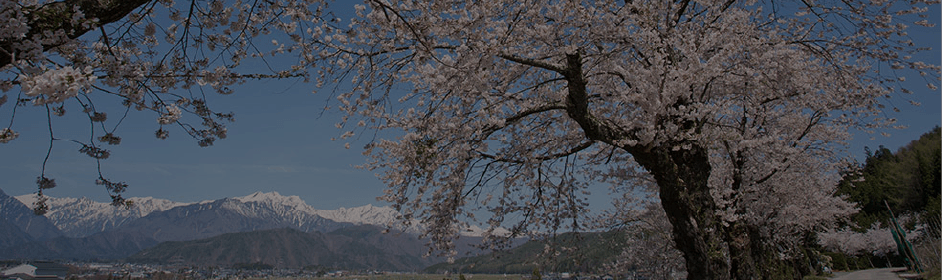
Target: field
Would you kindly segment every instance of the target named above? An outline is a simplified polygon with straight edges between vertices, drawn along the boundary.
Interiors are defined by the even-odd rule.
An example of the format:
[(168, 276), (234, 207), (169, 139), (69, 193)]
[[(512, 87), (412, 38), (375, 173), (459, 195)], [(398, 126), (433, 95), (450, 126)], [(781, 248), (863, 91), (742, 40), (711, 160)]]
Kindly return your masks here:
[[(311, 279), (326, 280), (444, 280), (459, 280), (459, 275), (429, 274), (388, 274), (386, 275), (355, 275), (339, 277), (300, 278), (248, 278), (252, 280), (261, 279), (273, 280), (271, 279), (280, 280)], [(524, 275), (510, 274), (503, 275), (497, 274), (470, 274), (465, 276), (465, 280), (518, 280), (523, 279)]]

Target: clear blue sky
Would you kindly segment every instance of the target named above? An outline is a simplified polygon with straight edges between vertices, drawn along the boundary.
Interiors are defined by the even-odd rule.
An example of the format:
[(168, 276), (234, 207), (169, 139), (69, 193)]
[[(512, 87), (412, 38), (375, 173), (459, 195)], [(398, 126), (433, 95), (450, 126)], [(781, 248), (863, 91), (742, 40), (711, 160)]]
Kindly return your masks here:
[[(335, 111), (321, 111), (327, 102), (333, 100), (327, 91), (311, 94), (311, 85), (289, 80), (255, 82), (237, 89), (235, 94), (227, 96), (209, 95), (210, 104), (216, 111), (235, 111), (236, 122), (229, 124), (229, 137), (208, 148), (201, 148), (178, 128), (171, 128), (171, 138), (159, 141), (152, 134), (157, 128), (155, 114), (132, 111), (116, 135), (123, 137), (122, 145), (105, 147), (112, 150), (112, 158), (102, 161), (103, 175), (113, 180), (124, 181), (131, 185), (124, 197), (149, 196), (185, 202), (246, 195), (256, 191), (276, 191), (284, 195), (297, 195), (316, 208), (327, 209), (374, 204), (384, 205), (374, 199), (382, 193), (383, 185), (370, 171), (353, 168), (367, 160), (361, 153), (365, 140), (354, 140), (350, 150), (344, 148), (344, 141), (331, 141), (342, 132), (333, 126), (341, 116)], [(0, 188), (10, 196), (36, 192), (36, 181), (48, 143), (48, 133), (45, 123), (45, 111), (38, 107), (20, 107), (13, 128), (21, 134), (15, 141), (0, 146)], [(940, 93), (931, 91), (924, 86), (926, 81), (917, 76), (910, 76), (909, 81), (917, 91), (911, 97), (923, 104), (915, 108), (897, 96), (889, 101), (903, 109), (899, 114), (888, 110), (887, 116), (898, 118), (900, 124), (909, 125), (908, 129), (888, 132), (892, 137), (861, 134), (853, 141), (850, 150), (855, 157), (862, 158), (864, 146), (876, 147), (882, 145), (894, 150), (940, 124)], [(47, 177), (56, 179), (59, 187), (47, 191), (47, 195), (58, 197), (88, 197), (101, 202), (109, 199), (103, 187), (93, 184), (97, 177), (94, 160), (77, 152), (80, 146), (71, 142), (57, 141), (47, 168)], [(73, 103), (66, 117), (52, 117), (57, 137), (68, 138), (82, 137), (87, 142), (88, 122)], [(928, 59), (940, 65), (940, 30), (938, 26), (932, 30), (912, 33), (919, 44), (933, 47), (934, 51)], [(11, 103), (0, 107), (0, 125), (9, 122)], [(117, 111), (109, 111), (109, 126), (120, 117)], [(595, 190), (595, 196), (604, 196), (604, 190)], [(17, 93), (7, 92), (11, 100)], [(598, 198), (592, 203), (606, 203)]]

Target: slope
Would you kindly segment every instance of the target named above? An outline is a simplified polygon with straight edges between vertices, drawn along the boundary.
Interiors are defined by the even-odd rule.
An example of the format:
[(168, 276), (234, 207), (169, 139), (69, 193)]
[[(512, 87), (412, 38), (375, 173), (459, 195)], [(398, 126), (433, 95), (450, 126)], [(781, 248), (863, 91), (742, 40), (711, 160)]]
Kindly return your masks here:
[(35, 215), (31, 209), (13, 197), (7, 195), (0, 189), (0, 218), (4, 219), (29, 235), (34, 240), (44, 240), (62, 236), (62, 232), (52, 223), (46, 217)]
[(347, 228), (343, 230), (325, 234), (319, 232), (307, 233), (291, 228), (284, 228), (250, 232), (230, 233), (200, 240), (164, 242), (129, 257), (127, 261), (137, 263), (166, 263), (181, 262), (190, 265), (205, 265), (230, 266), (240, 263), (255, 263), (260, 262), (282, 268), (299, 268), (309, 266), (315, 266), (349, 269), (372, 269), (392, 271), (415, 271), (434, 261), (422, 259), (414, 250), (398, 250), (404, 248), (421, 248), (423, 243), (419, 242), (414, 236), (406, 234), (381, 234), (382, 228), (366, 225)]
[[(113, 229), (157, 211), (162, 211), (187, 204), (149, 197), (135, 197), (127, 199), (133, 202), (133, 206), (128, 209), (113, 206), (109, 203), (94, 201), (85, 197), (77, 198), (60, 198), (46, 196), (49, 209), (45, 216), (68, 237), (84, 237)], [(18, 195), (14, 198), (26, 205), (32, 205), (37, 198), (35, 194)]]
[[(535, 269), (543, 271), (601, 273), (604, 265), (612, 262), (623, 250), (625, 242), (625, 234), (618, 231), (611, 231), (602, 233), (595, 232), (587, 233), (566, 233), (543, 240), (531, 240), (520, 246), (510, 249), (473, 257), (460, 258), (451, 263), (439, 263), (426, 268), (424, 272), (433, 273), (451, 272), (455, 273), (498, 274), (502, 273), (529, 274)], [(557, 251), (545, 254), (548, 247)]]

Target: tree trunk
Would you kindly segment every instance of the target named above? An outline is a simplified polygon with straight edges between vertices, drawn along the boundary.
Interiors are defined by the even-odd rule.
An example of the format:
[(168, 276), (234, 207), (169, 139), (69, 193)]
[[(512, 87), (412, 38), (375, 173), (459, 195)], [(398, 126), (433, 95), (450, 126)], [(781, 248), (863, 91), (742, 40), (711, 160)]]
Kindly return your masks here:
[(707, 150), (695, 145), (691, 148), (674, 151), (669, 147), (659, 147), (646, 152), (633, 153), (637, 161), (654, 175), (660, 190), (660, 198), (664, 209), (672, 225), (674, 241), (677, 247), (684, 255), (688, 275), (688, 279), (730, 279), (730, 267), (725, 248), (723, 237), (723, 231), (716, 214), (716, 206), (709, 189), (708, 182), (711, 170)]
[(810, 261), (804, 251), (800, 255), (785, 259), (781, 259), (774, 249), (768, 248), (767, 244), (763, 242), (763, 238), (758, 227), (740, 222), (732, 222), (725, 230), (726, 243), (729, 250), (731, 279), (745, 280), (758, 279), (768, 279), (772, 280), (783, 279), (802, 279), (802, 275), (807, 275), (811, 273)]
[[(580, 53), (567, 54), (564, 68), (560, 69), (551, 65), (547, 66), (536, 62), (529, 62), (531, 66), (540, 67), (560, 73), (565, 77), (568, 83), (568, 94), (566, 100), (566, 114), (579, 124), (588, 139), (605, 142), (620, 147), (634, 156), (636, 161), (653, 174), (660, 190), (660, 196), (663, 207), (672, 226), (673, 237), (677, 247), (684, 255), (689, 279), (713, 279), (726, 280), (730, 278), (730, 269), (723, 238), (723, 229), (718, 221), (715, 204), (708, 183), (711, 171), (708, 150), (695, 143), (680, 143), (664, 144), (657, 146), (620, 144), (619, 140), (637, 139), (633, 132), (623, 130), (617, 125), (594, 116), (589, 110), (589, 98)], [(672, 149), (687, 144), (690, 148), (674, 150)]]
[(758, 241), (754, 239), (746, 225), (739, 222), (734, 222), (726, 229), (725, 238), (729, 249), (731, 273), (734, 278), (730, 279), (748, 280), (751, 279), (759, 279), (758, 270), (757, 266), (758, 262), (756, 257), (753, 253)]

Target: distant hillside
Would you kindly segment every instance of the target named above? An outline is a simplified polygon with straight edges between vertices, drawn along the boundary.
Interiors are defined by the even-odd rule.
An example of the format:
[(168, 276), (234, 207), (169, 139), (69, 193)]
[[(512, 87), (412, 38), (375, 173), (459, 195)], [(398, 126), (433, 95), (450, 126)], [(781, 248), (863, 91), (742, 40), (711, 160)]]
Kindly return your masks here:
[[(37, 216), (29, 206), (23, 204), (13, 197), (9, 196), (0, 189), (0, 219), (5, 219), (7, 223), (17, 227), (21, 231), (29, 235), (30, 239), (35, 240), (45, 240), (58, 237), (63, 235), (61, 231), (51, 222), (45, 216)], [(0, 242), (5, 244), (12, 245), (20, 244), (23, 240), (9, 240), (4, 236), (0, 236), (0, 240), (7, 240)]]
[(156, 263), (169, 264), (173, 262), (181, 262), (187, 264), (229, 266), (240, 263), (262, 263), (284, 268), (299, 268), (314, 265), (318, 266), (348, 269), (375, 269), (393, 271), (416, 271), (441, 259), (422, 259), (424, 242), (409, 234), (382, 234), (382, 228), (368, 225), (350, 227), (325, 234), (319, 232), (307, 233), (290, 228), (238, 233), (230, 233), (200, 240), (164, 242), (129, 257), (127, 261), (137, 263)]
[[(530, 274), (536, 267), (543, 271), (605, 273), (601, 270), (604, 265), (612, 262), (621, 253), (625, 243), (625, 234), (615, 231), (601, 233), (567, 233), (556, 236), (550, 244), (560, 252), (554, 258), (543, 254), (548, 241), (529, 241), (522, 245), (509, 250), (495, 252), (484, 255), (459, 259), (452, 263), (440, 263), (426, 268), (424, 272), (433, 273), (439, 273), (447, 271), (455, 273), (481, 273), (486, 274), (503, 273)], [(575, 248), (569, 252), (563, 248)]]
[(29, 235), (23, 231), (17, 226), (4, 218), (0, 217), (0, 248), (17, 245), (24, 244), (32, 241)]
[(77, 238), (60, 237), (2, 248), (0, 248), (0, 259), (23, 259), (46, 260), (110, 260), (123, 258), (140, 250), (158, 244), (155, 240), (140, 234), (133, 234), (109, 232), (102, 232), (87, 237)]
[[(365, 206), (332, 210), (319, 210), (307, 204), (297, 196), (283, 196), (275, 192), (268, 193), (258, 192), (246, 196), (191, 203), (181, 203), (151, 198), (131, 198), (135, 206), (130, 209), (116, 208), (106, 203), (95, 202), (86, 198), (48, 198), (47, 203), (54, 209), (39, 217), (28, 207), (37, 199), (35, 195), (7, 196), (0, 189), (0, 259), (112, 260), (124, 258), (164, 241), (187, 241), (213, 237), (221, 234), (289, 228), (304, 232), (332, 232), (331, 244), (345, 244), (357, 251), (366, 239), (372, 245), (363, 251), (371, 254), (377, 248), (410, 256), (420, 256), (427, 252), (423, 242), (402, 242), (398, 239), (388, 240), (394, 235), (381, 235), (372, 227), (357, 227), (357, 225), (370, 225), (404, 231), (415, 237), (422, 229), (421, 223), (415, 222), (409, 227), (397, 222), (398, 213), (390, 207)], [(373, 264), (394, 267), (413, 267), (411, 257), (406, 260), (387, 261), (368, 254), (349, 258), (350, 265)], [(472, 250), (468, 245), (480, 241), (480, 229), (474, 227), (461, 231), (465, 234), (457, 244), (459, 254), (477, 255), (480, 251)], [(415, 267), (420, 268), (439, 260), (422, 260)], [(342, 234), (352, 234), (357, 237), (341, 238)]]
[[(85, 197), (78, 198), (62, 197), (64, 198), (46, 196), (46, 204), (50, 207), (44, 215), (49, 220), (68, 237), (80, 238), (116, 228), (154, 212), (168, 210), (175, 207), (186, 205), (186, 203), (173, 202), (168, 200), (149, 197), (135, 197), (128, 199), (134, 203), (131, 208), (115, 207), (109, 202), (97, 202)], [(35, 193), (16, 196), (15, 198), (27, 206), (33, 205), (38, 198)]]
[(927, 218), (938, 219), (942, 212), (942, 203), (940, 197), (942, 189), (942, 128), (937, 126), (917, 139), (893, 152), (882, 146), (875, 150), (866, 149), (867, 157), (859, 172), (846, 174), (840, 183), (837, 194), (847, 196), (849, 201), (856, 203), (861, 210), (851, 217), (859, 228), (866, 229), (876, 222), (885, 225), (889, 223), (890, 214), (887, 205), (898, 215), (913, 214)]
[(210, 202), (180, 206), (168, 210), (154, 212), (144, 217), (131, 221), (111, 231), (133, 234), (137, 233), (145, 235), (159, 241), (185, 241), (211, 237), (227, 233), (244, 232), (289, 227), (308, 232), (319, 231), (325, 232), (351, 225), (347, 223), (340, 223), (295, 209), (280, 205), (263, 204), (255, 201), (247, 202), (232, 198), (226, 198)]

